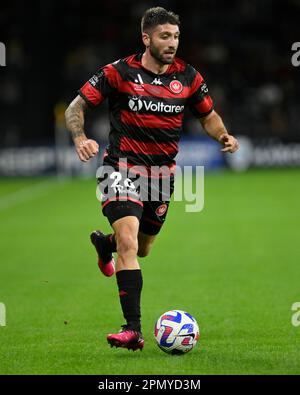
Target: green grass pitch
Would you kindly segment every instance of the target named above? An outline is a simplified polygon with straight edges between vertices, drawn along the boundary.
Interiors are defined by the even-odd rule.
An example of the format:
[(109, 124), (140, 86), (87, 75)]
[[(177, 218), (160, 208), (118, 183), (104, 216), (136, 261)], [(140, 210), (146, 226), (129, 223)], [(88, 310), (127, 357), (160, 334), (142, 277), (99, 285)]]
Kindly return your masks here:
[[(105, 279), (98, 270), (95, 251), (89, 242), (89, 231), (99, 228), (107, 232), (111, 229), (99, 210), (99, 204), (95, 197), (95, 180), (73, 180), (59, 183), (53, 178), (40, 185), (41, 180), (0, 180), (0, 302), (5, 303), (7, 314), (7, 325), (0, 328), (0, 374), (237, 374), (300, 374), (300, 328), (292, 325), (292, 304), (300, 300), (300, 170), (264, 170), (238, 174), (226, 172), (205, 175), (205, 208), (200, 213), (185, 213), (183, 201), (172, 203), (165, 226), (155, 243), (150, 256), (140, 260), (143, 271), (142, 318), (145, 346), (143, 351), (134, 353), (123, 349), (111, 349), (106, 342), (106, 333), (117, 331), (124, 322), (120, 309), (115, 277)], [(171, 356), (164, 353), (156, 346), (153, 335), (154, 321), (164, 312), (171, 309), (183, 309), (195, 316), (200, 326), (201, 336), (196, 348), (184, 356)]]

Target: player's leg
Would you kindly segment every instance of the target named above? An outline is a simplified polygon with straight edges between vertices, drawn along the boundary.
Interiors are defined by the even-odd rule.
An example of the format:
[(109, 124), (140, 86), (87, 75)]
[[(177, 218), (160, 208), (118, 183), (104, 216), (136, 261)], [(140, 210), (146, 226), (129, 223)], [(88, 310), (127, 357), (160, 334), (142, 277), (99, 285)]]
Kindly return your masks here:
[[(143, 205), (139, 198), (139, 194), (132, 187), (124, 184), (124, 180), (128, 181), (128, 174), (118, 168), (115, 164), (113, 166), (109, 161), (107, 157), (103, 162), (103, 166), (99, 169), (97, 181), (98, 183), (97, 191), (101, 200), (103, 213), (108, 219), (111, 225), (121, 218), (132, 215), (140, 219)], [(98, 254), (98, 265), (102, 273), (107, 276), (112, 276), (115, 272), (115, 262), (112, 253), (117, 251), (116, 233), (106, 235), (99, 230), (91, 232), (90, 239)], [(122, 256), (119, 260), (121, 265), (122, 260)]]
[(114, 229), (118, 256), (117, 260), (116, 271), (118, 272), (124, 270), (140, 270), (139, 264), (137, 260), (138, 244), (138, 237), (139, 221), (136, 216), (126, 216), (115, 221), (112, 225), (113, 229)]
[(169, 202), (144, 202), (144, 208), (140, 223), (138, 237), (138, 257), (145, 257), (149, 254), (155, 240), (157, 236), (161, 230), (165, 222), (169, 205)]
[[(111, 277), (115, 272), (115, 261), (112, 253), (117, 252), (117, 248), (116, 237), (115, 233), (106, 235), (99, 230), (97, 230), (92, 232), (90, 236), (91, 240), (95, 247), (98, 254), (98, 265), (102, 273), (106, 276)], [(151, 249), (155, 239), (157, 235), (149, 235), (139, 231), (138, 234), (138, 250), (137, 257), (145, 257), (149, 255)]]
[(117, 245), (117, 252), (116, 275), (120, 301), (124, 317), (127, 324), (122, 326), (122, 331), (118, 333), (108, 335), (107, 340), (111, 346), (121, 347), (125, 347), (133, 350), (142, 349), (144, 344), (141, 332), (141, 316), (140, 301), (143, 282), (141, 270), (137, 259), (138, 245), (138, 237), (139, 221), (137, 217), (133, 216), (127, 216), (117, 220), (112, 224), (115, 234)]
[(103, 212), (108, 219), (114, 231), (116, 243), (117, 256), (116, 269), (116, 277), (121, 307), (126, 323), (122, 328), (121, 332), (107, 335), (107, 340), (111, 346), (122, 347), (134, 350), (143, 348), (144, 342), (141, 332), (141, 321), (140, 303), (143, 280), (139, 264), (137, 258), (139, 221), (141, 217), (143, 209), (143, 205), (137, 202), (127, 201), (114, 201), (106, 205)]
[(97, 252), (98, 258), (98, 264), (99, 268), (104, 275), (108, 277), (112, 276), (115, 272), (115, 262), (112, 253), (116, 251), (116, 242), (115, 235), (113, 234), (106, 235), (99, 230), (96, 230), (91, 233), (90, 237), (91, 241), (95, 248)]
[(127, 216), (114, 222), (112, 225), (115, 232), (117, 243), (117, 254), (116, 275), (119, 291), (120, 301), (124, 317), (126, 321), (127, 328), (141, 332), (141, 325), (140, 320), (141, 316), (140, 311), (140, 299), (142, 287), (142, 273), (137, 259), (138, 243), (137, 237), (139, 225), (139, 221), (137, 217), (133, 216)]
[(153, 244), (156, 237), (156, 235), (149, 235), (139, 231), (138, 236), (138, 257), (145, 257), (149, 254)]
[[(165, 222), (171, 197), (174, 189), (174, 176), (172, 175), (163, 183), (155, 184), (151, 183), (150, 193), (148, 189), (148, 200), (144, 201), (143, 212), (140, 222), (138, 237), (138, 245), (139, 243), (138, 254), (139, 257), (144, 257), (148, 255), (157, 236)], [(161, 200), (156, 200), (157, 196), (160, 196)], [(153, 196), (152, 195), (153, 190), (155, 192)], [(154, 195), (155, 199), (151, 199)]]

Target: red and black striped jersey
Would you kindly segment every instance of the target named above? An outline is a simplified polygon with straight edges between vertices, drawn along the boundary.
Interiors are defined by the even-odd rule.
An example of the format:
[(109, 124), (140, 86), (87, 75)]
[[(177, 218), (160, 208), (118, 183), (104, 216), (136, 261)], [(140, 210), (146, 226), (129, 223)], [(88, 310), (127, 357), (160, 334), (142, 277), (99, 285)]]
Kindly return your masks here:
[(213, 109), (213, 102), (208, 93), (208, 89), (201, 74), (190, 65), (177, 57), (164, 74), (156, 74), (144, 68), (141, 63), (142, 54), (137, 54), (117, 61), (100, 68), (78, 92), (89, 105), (93, 107), (100, 105), (106, 97), (109, 101), (110, 125), (109, 144), (107, 150), (109, 158), (113, 161), (117, 161), (121, 158), (127, 158), (128, 163), (150, 166), (154, 165), (159, 166), (172, 164), (178, 151), (178, 145), (181, 133), (185, 106), (189, 107), (197, 118), (208, 115)]

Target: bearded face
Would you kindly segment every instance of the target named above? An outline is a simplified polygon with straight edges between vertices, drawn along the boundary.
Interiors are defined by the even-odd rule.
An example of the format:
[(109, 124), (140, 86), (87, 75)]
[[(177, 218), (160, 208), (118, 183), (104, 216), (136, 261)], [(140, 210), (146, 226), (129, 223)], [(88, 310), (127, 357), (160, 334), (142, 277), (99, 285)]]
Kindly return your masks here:
[(177, 50), (179, 42), (179, 30), (177, 25), (166, 24), (164, 25), (158, 25), (149, 35), (149, 50), (153, 58), (163, 65), (171, 64), (174, 60)]

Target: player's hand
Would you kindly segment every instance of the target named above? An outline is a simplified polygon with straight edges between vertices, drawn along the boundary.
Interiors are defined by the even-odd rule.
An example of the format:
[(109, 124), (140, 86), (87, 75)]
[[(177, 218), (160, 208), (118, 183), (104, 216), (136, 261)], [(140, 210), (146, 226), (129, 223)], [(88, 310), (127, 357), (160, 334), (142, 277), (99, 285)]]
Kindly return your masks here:
[(228, 152), (233, 153), (238, 150), (239, 146), (238, 140), (234, 137), (233, 136), (226, 133), (223, 133), (219, 138), (219, 142), (224, 145), (224, 148), (220, 151), (224, 152)]
[(77, 153), (81, 161), (86, 162), (91, 158), (98, 154), (99, 150), (99, 146), (97, 142), (93, 140), (89, 139), (84, 139), (86, 140), (80, 140), (75, 142), (75, 145)]

